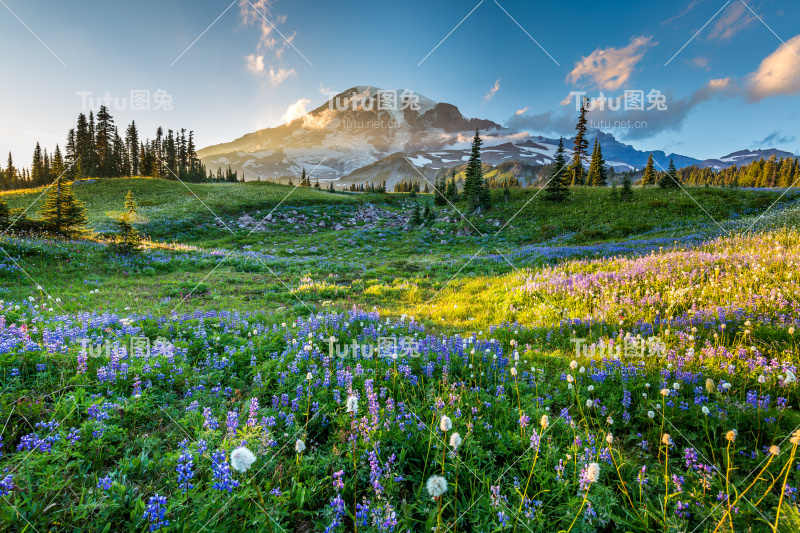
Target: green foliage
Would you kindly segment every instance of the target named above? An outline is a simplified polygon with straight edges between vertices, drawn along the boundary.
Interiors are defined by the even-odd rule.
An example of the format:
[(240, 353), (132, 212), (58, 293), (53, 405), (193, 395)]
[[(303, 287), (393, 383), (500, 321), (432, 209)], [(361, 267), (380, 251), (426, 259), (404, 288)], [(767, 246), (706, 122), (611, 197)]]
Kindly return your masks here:
[(138, 232), (133, 225), (137, 220), (138, 215), (136, 211), (137, 208), (133, 193), (130, 189), (125, 197), (124, 210), (122, 213), (115, 221), (117, 232), (116, 238), (113, 243), (115, 248), (119, 253), (126, 254), (137, 252), (141, 244), (141, 240)]
[(670, 160), (668, 168), (666, 172), (661, 174), (659, 182), (659, 186), (663, 189), (680, 189), (680, 180), (675, 166), (673, 160)]
[(480, 150), (483, 142), (477, 129), (472, 145), (470, 158), (467, 165), (463, 191), (464, 199), (467, 203), (470, 210), (472, 211), (479, 208), (488, 209), (491, 205), (491, 199), (488, 187), (483, 177), (483, 171)]
[(86, 209), (83, 203), (75, 197), (72, 187), (72, 183), (59, 180), (48, 189), (47, 198), (40, 212), (39, 216), (53, 232), (65, 235), (74, 235), (82, 232), (87, 223)]
[(546, 187), (545, 198), (552, 202), (564, 202), (570, 197), (571, 192), (568, 186), (569, 174), (566, 168), (566, 161), (563, 143), (563, 138), (560, 138), (559, 145), (555, 157), (548, 183)]

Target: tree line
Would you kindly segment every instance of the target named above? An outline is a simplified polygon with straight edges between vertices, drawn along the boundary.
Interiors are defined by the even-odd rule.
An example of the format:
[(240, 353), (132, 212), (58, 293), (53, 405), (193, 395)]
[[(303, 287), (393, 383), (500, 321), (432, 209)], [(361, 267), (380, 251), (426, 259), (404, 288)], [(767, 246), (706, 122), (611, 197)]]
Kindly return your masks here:
[(63, 152), (58, 144), (51, 154), (37, 143), (33, 152), (32, 163), (29, 168), (17, 168), (10, 152), (4, 169), (0, 164), (0, 190), (12, 190), (50, 185), (60, 176), (66, 181), (88, 178), (114, 178), (134, 176), (145, 176), (190, 182), (221, 181), (238, 182), (238, 173), (231, 171), (229, 166), (226, 172), (218, 168), (216, 173), (207, 170), (197, 157), (193, 131), (188, 131), (184, 128), (175, 131), (158, 127), (154, 139), (142, 139), (134, 120), (125, 129), (123, 138), (106, 106), (101, 106), (96, 115), (91, 110), (88, 116), (80, 112), (75, 127), (69, 130)]

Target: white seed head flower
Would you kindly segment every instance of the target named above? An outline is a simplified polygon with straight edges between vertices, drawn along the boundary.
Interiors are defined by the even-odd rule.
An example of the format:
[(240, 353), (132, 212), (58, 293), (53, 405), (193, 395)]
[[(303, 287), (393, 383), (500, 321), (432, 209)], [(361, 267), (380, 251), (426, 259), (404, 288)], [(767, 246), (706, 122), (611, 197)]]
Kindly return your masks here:
[(612, 417), (610, 416), (608, 417), (607, 418), (607, 422), (609, 425), (613, 425), (614, 423), (614, 421)]
[(306, 449), (306, 445), (305, 444), (302, 440), (298, 439), (295, 444), (295, 449), (297, 453), (301, 453)]
[(670, 393), (669, 389), (665, 388), (660, 390), (661, 395), (667, 397)]
[(613, 442), (613, 435), (611, 434), (607, 434), (605, 439), (608, 444), (611, 445)]
[(796, 445), (800, 444), (800, 430), (796, 430), (793, 435), (790, 439), (790, 443), (794, 445)]
[(429, 494), (432, 498), (437, 498), (444, 494), (447, 490), (447, 483), (446, 479), (440, 476), (434, 475), (429, 478), (426, 483), (426, 487)]
[(597, 463), (590, 463), (587, 468), (586, 474), (586, 478), (590, 483), (594, 483), (598, 481), (600, 473), (600, 465)]
[(579, 370), (580, 373), (585, 373), (586, 370), (585, 367), (581, 366)]
[(571, 384), (572, 383), (574, 382), (574, 379), (572, 375), (567, 375), (567, 382)]
[(543, 415), (542, 416), (540, 420), (540, 425), (543, 429), (547, 429), (549, 425), (549, 418), (547, 414)]
[(648, 418), (653, 419), (655, 417), (655, 413), (651, 410), (650, 412), (649, 410), (647, 414)]
[(571, 369), (575, 370), (578, 366), (578, 365), (577, 361), (573, 360), (574, 361), (571, 361), (569, 365)]
[(776, 445), (774, 445), (769, 448), (769, 453), (773, 455), (774, 456), (778, 456), (780, 453), (780, 447)]
[(678, 390), (680, 389), (680, 384), (676, 382), (674, 384), (673, 382), (672, 388), (677, 391)]
[(514, 377), (518, 376), (517, 375), (517, 369), (514, 367), (513, 366), (510, 370), (511, 375)]
[(766, 377), (762, 374), (763, 375), (759, 375), (757, 379), (758, 383), (762, 384), (766, 382)]
[(786, 372), (786, 377), (784, 381), (787, 383), (792, 383), (796, 381), (796, 375), (792, 371), (787, 369)]
[(791, 335), (793, 335), (795, 331), (795, 329), (794, 327), (790, 327), (788, 330), (788, 333)]
[(594, 404), (592, 400), (590, 399), (588, 400), (586, 400), (586, 406), (587, 408), (591, 408), (594, 407)]
[(594, 386), (593, 385), (589, 385), (587, 389), (590, 393), (591, 392), (594, 390)]
[(458, 432), (455, 432), (451, 435), (450, 440), (450, 446), (455, 449), (459, 448), (462, 442), (462, 438)]
[(702, 410), (703, 414), (708, 415), (710, 412), (709, 408), (707, 406), (703, 406), (701, 410)]
[(256, 456), (246, 447), (238, 447), (231, 452), (231, 466), (237, 471), (242, 472), (246, 472), (256, 460)]
[(724, 390), (728, 390), (732, 387), (731, 383), (727, 382), (726, 382), (722, 384), (722, 386)]
[(346, 412), (348, 413), (357, 414), (358, 410), (358, 398), (353, 395), (348, 396), (346, 403)]
[(311, 372), (308, 372), (306, 376), (306, 379), (310, 381), (313, 377)]
[(446, 416), (443, 415), (440, 421), (440, 422), (439, 426), (442, 431), (445, 432), (449, 431), (452, 427), (452, 422), (450, 418)]
[(726, 434), (725, 437), (728, 442), (734, 442), (737, 436), (737, 432), (735, 429), (731, 429), (733, 430), (729, 430)]
[(667, 433), (662, 434), (661, 443), (668, 446), (672, 444), (672, 441), (671, 436)]

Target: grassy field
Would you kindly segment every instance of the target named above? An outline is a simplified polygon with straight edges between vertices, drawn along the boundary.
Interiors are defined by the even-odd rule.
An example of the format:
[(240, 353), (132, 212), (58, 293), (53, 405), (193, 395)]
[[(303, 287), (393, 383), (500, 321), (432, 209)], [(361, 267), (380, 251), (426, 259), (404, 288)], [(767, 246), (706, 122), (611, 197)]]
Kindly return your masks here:
[[(800, 433), (797, 336), (800, 325), (800, 215), (796, 196), (779, 191), (694, 188), (676, 192), (636, 188), (633, 203), (613, 201), (606, 190), (579, 187), (567, 205), (549, 204), (534, 190), (515, 190), (507, 202), (498, 194), (490, 211), (462, 218), (463, 205), (437, 207), (434, 219), (419, 228), (396, 222), (432, 200), (431, 196), (339, 194), (263, 183), (200, 185), (145, 179), (105, 180), (74, 187), (90, 212), (91, 233), (72, 241), (7, 233), (0, 242), (0, 417), (0, 526), (9, 531), (266, 531), (306, 532), (451, 531), (797, 531)], [(110, 218), (130, 189), (137, 195), (147, 247), (135, 256), (118, 256), (105, 244)], [(238, 226), (242, 214), (260, 217), (287, 215), (264, 231)], [(27, 208), (42, 192), (3, 194), (12, 208)], [(298, 226), (301, 215), (327, 224)], [(241, 446), (253, 452), (255, 463), (243, 460)], [(382, 214), (374, 222), (363, 215), (375, 208)]]

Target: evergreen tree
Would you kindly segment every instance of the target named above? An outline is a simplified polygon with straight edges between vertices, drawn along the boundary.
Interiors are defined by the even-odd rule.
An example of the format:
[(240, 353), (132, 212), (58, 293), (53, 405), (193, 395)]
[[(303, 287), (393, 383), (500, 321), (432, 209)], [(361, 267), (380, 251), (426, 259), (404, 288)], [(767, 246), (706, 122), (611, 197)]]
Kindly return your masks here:
[(137, 129), (134, 121), (133, 120), (126, 130), (126, 148), (130, 162), (131, 174), (132, 176), (136, 176), (140, 175), (140, 143)]
[(55, 232), (64, 235), (70, 235), (82, 232), (83, 228), (87, 223), (86, 210), (83, 204), (75, 197), (71, 183), (60, 180), (48, 189), (48, 196), (38, 216)]
[(128, 254), (138, 251), (141, 243), (141, 240), (138, 232), (133, 225), (137, 218), (137, 206), (132, 191), (129, 190), (125, 198), (124, 209), (121, 215), (115, 221), (117, 232), (116, 238), (113, 244), (115, 249), (121, 253)]
[[(412, 210), (412, 214), (409, 222), (414, 225), (419, 225), (422, 223), (422, 219), (420, 210), (418, 202), (417, 204), (415, 201)], [(413, 188), (412, 191), (413, 193)]]
[(65, 170), (63, 157), (58, 144), (57, 143), (55, 150), (52, 161), (51, 166), (51, 171), (54, 179), (58, 179), (64, 174)]
[[(9, 207), (2, 195), (0, 195), (0, 234), (5, 233), (8, 229), (8, 225), (10, 221), (10, 217), (11, 215)], [(1, 168), (0, 172), (2, 172)]]
[(625, 173), (623, 180), (622, 188), (620, 192), (620, 199), (624, 202), (628, 202), (632, 201), (633, 197), (633, 192), (629, 173)]
[(578, 122), (576, 126), (576, 135), (574, 139), (573, 158), (569, 171), (572, 186), (577, 186), (584, 185), (586, 176), (585, 170), (583, 166), (583, 162), (586, 157), (586, 152), (588, 148), (588, 141), (586, 137), (587, 130), (586, 126), (587, 122), (586, 117), (587, 110), (585, 100), (582, 104)]
[(447, 204), (447, 201), (445, 196), (447, 187), (446, 178), (446, 173), (444, 177), (437, 178), (434, 188), (434, 205), (443, 206)]
[(483, 173), (480, 150), (483, 142), (477, 129), (472, 145), (470, 158), (467, 164), (466, 173), (466, 177), (464, 183), (464, 197), (471, 211), (480, 207), (487, 208), (490, 206), (490, 198), (488, 190), (483, 178)]
[(588, 176), (588, 184), (592, 186), (601, 187), (605, 187), (607, 184), (607, 168), (603, 158), (601, 148), (598, 139), (595, 139), (595, 143)]
[(33, 184), (36, 187), (44, 185), (45, 181), (43, 175), (44, 170), (43, 167), (43, 156), (41, 148), (37, 141), (34, 151), (32, 164), (31, 168)]
[(680, 188), (679, 179), (673, 160), (670, 160), (670, 163), (668, 167), (667, 172), (662, 175), (659, 181), (659, 186), (663, 189), (676, 189)]
[(562, 137), (560, 140), (551, 172), (549, 181), (546, 187), (545, 199), (555, 202), (565, 202), (569, 197), (571, 192), (568, 186), (569, 175), (566, 167), (566, 160)]
[(4, 189), (9, 190), (13, 188), (14, 183), (16, 175), (16, 170), (14, 166), (11, 152), (9, 152), (7, 163), (7, 167), (5, 171), (5, 178)]
[(655, 171), (653, 155), (650, 154), (645, 168), (644, 173), (642, 180), (642, 186), (656, 185), (656, 173)]

